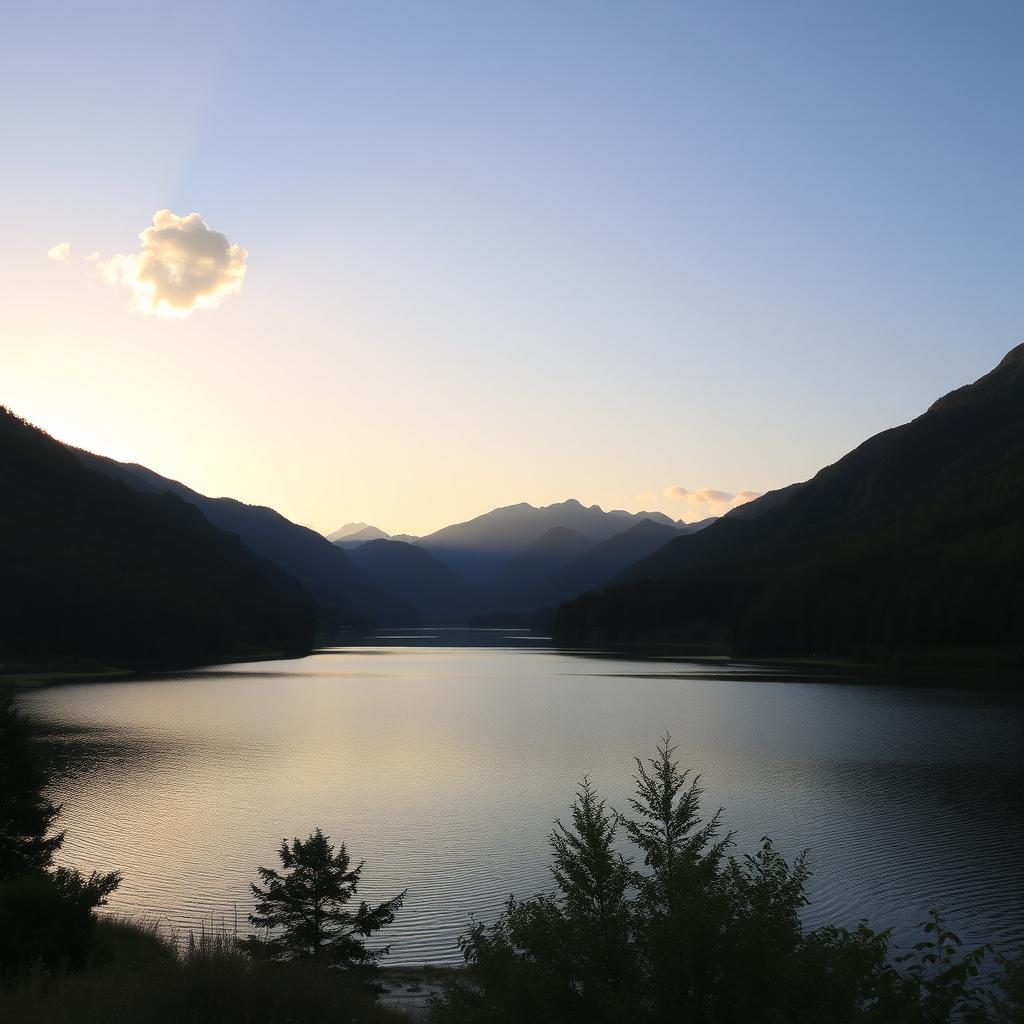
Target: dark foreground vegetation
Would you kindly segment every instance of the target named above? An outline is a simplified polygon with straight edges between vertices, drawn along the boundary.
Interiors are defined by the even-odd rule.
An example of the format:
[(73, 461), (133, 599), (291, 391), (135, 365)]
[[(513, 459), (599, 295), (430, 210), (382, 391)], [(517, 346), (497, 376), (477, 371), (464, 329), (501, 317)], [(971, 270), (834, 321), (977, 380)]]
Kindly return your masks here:
[(300, 585), (276, 565), (257, 557), (234, 536), (215, 527), (194, 507), (170, 493), (142, 494), (83, 465), (69, 449), (0, 407), (0, 652), (0, 672), (15, 672), (24, 667), (135, 667), (173, 665), (310, 648), (315, 622), (310, 600)]
[[(609, 809), (585, 778), (573, 807), (571, 825), (558, 823), (550, 838), (555, 892), (525, 900), (512, 900), (494, 925), (473, 924), (461, 943), (467, 967), (448, 974), (428, 1006), (435, 1024), (690, 1022), (705, 1024), (898, 1024), (1008, 1024), (1024, 1020), (1024, 979), (1020, 961), (1004, 961), (988, 948), (966, 951), (936, 912), (923, 923), (921, 941), (908, 951), (896, 949), (888, 932), (828, 927), (807, 933), (800, 922), (809, 871), (805, 854), (789, 864), (766, 838), (754, 856), (734, 857), (731, 834), (720, 834), (719, 814), (701, 820), (699, 779), (679, 770), (667, 736), (652, 761), (637, 761), (636, 794), (624, 814)], [(0, 1019), (22, 1022), (261, 1022), (398, 1021), (402, 1014), (379, 1003), (379, 962), (389, 950), (367, 946), (399, 913), (405, 892), (374, 906), (356, 899), (363, 866), (319, 831), (279, 848), (280, 868), (258, 868), (252, 934), (246, 939), (215, 929), (182, 939), (150, 927), (95, 914), (120, 881), (116, 873), (90, 875), (52, 866), (64, 836), (51, 829), (61, 810), (46, 798), (47, 763), (28, 724), (6, 699), (0, 705)]]
[[(52, 864), (64, 841), (64, 833), (52, 831), (61, 810), (44, 795), (52, 762), (30, 724), (16, 712), (9, 696), (0, 698), (0, 1020), (29, 1024), (134, 1022), (247, 1022), (385, 1022), (405, 1019), (379, 1005), (367, 972), (380, 952), (366, 952), (363, 939), (391, 921), (402, 897), (371, 909), (363, 903), (351, 913), (343, 907), (355, 893), (362, 865), (350, 866), (344, 847), (336, 855), (322, 836), (288, 847), (286, 879), (271, 870), (261, 872), (269, 890), (253, 923), (282, 925), (281, 936), (253, 935), (249, 944), (218, 928), (182, 939), (152, 926), (95, 914), (121, 881), (117, 872), (84, 874)], [(305, 924), (315, 918), (314, 936)]]
[(828, 656), (869, 660), (948, 661), (958, 658), (970, 664), (1024, 662), (1024, 344), (1011, 351), (997, 368), (975, 383), (942, 398), (913, 422), (877, 435), (806, 483), (764, 496), (696, 534), (678, 538), (622, 575), (621, 585), (569, 601), (560, 608), (554, 635), (562, 643), (702, 642), (724, 652), (748, 656)]
[[(573, 807), (571, 828), (559, 823), (550, 838), (556, 894), (520, 901), (510, 899), (505, 913), (494, 926), (475, 925), (461, 943), (468, 969), (464, 980), (453, 980), (435, 1007), (436, 1022), (523, 1022), (657, 1022), (839, 1024), (858, 1022), (987, 1022), (1020, 1020), (1024, 1006), (1020, 963), (1004, 963), (996, 988), (978, 986), (979, 969), (994, 955), (986, 947), (966, 952), (936, 912), (923, 923), (921, 939), (909, 952), (895, 949), (889, 931), (873, 931), (865, 922), (852, 930), (833, 926), (806, 932), (799, 921), (809, 875), (806, 853), (789, 864), (765, 838), (754, 856), (731, 856), (732, 836), (719, 834), (719, 815), (701, 820), (699, 779), (679, 770), (667, 737), (650, 762), (637, 761), (636, 794), (624, 815), (609, 809), (585, 778)], [(620, 850), (620, 835), (632, 854)]]
[(408, 1020), (403, 1015), (379, 1005), (375, 994), (350, 975), (302, 963), (276, 965), (270, 969), (242, 953), (232, 935), (218, 932), (177, 941), (139, 924), (107, 918), (96, 923), (92, 956), (84, 969), (56, 974), (40, 971), (6, 983), (0, 994), (0, 1017), (7, 1021), (29, 1024), (218, 1024), (349, 1024), (383, 1024)]

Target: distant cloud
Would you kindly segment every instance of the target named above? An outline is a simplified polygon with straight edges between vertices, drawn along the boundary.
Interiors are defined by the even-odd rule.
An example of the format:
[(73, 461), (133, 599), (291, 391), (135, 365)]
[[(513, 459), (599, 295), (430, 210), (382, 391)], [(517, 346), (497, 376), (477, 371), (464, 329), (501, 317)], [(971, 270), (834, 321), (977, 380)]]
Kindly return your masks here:
[(71, 246), (70, 242), (65, 241), (57, 244), (48, 249), (47, 254), (48, 258), (52, 261), (65, 263), (69, 263), (71, 258), (70, 253)]
[(678, 485), (667, 487), (664, 493), (666, 497), (683, 502), (693, 519), (701, 519), (710, 516), (719, 516), (733, 508), (760, 497), (761, 492), (746, 490), (734, 493), (711, 488), (704, 488), (697, 491), (692, 491)]
[(95, 260), (105, 281), (124, 285), (132, 291), (136, 308), (141, 312), (165, 317), (184, 318), (195, 310), (214, 308), (228, 295), (236, 293), (241, 289), (246, 271), (247, 252), (236, 244), (231, 244), (225, 234), (212, 230), (195, 211), (180, 218), (168, 209), (154, 213), (153, 224), (140, 233), (141, 249), (136, 253), (112, 256), (109, 260)]

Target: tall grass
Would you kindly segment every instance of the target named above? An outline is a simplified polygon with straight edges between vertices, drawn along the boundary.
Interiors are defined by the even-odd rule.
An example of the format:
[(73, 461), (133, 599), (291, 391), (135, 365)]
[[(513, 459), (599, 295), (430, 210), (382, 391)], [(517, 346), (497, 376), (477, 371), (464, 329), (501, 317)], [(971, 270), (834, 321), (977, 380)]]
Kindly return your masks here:
[(85, 972), (57, 977), (37, 974), (0, 987), (0, 1020), (29, 1024), (206, 1024), (316, 1024), (341, 1021), (377, 1024), (408, 1021), (405, 1016), (376, 1004), (373, 994), (363, 990), (355, 979), (339, 971), (319, 969), (311, 965), (255, 964), (239, 950), (234, 933), (214, 926), (184, 936), (153, 923), (104, 916), (98, 922), (94, 954)]

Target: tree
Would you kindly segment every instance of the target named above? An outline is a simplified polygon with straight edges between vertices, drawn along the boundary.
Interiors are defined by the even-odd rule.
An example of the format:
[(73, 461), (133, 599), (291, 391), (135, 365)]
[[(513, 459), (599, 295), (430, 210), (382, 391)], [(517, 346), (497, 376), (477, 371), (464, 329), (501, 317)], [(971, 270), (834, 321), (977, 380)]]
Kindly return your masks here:
[(88, 877), (68, 867), (52, 868), (53, 857), (64, 841), (64, 832), (49, 833), (61, 809), (47, 798), (44, 791), (50, 780), (50, 772), (30, 723), (16, 711), (12, 698), (4, 694), (0, 698), (0, 971), (26, 967), (39, 961), (48, 967), (81, 965), (91, 947), (96, 908), (105, 904), (120, 882), (120, 874), (92, 872)]
[(249, 887), (257, 901), (255, 911), (248, 919), (254, 926), (265, 931), (265, 938), (253, 933), (241, 945), (252, 954), (282, 961), (307, 960), (326, 965), (353, 968), (371, 967), (390, 952), (390, 945), (371, 952), (363, 940), (392, 923), (408, 891), (373, 907), (362, 901), (354, 912), (346, 908), (356, 894), (364, 862), (353, 867), (346, 846), (343, 842), (337, 851), (319, 828), (304, 841), (297, 838), (290, 844), (284, 839), (278, 852), (283, 871), (261, 867), (257, 869), (264, 887), (253, 884)]
[(10, 695), (0, 695), (0, 881), (6, 881), (36, 871), (44, 871), (51, 865), (53, 857), (64, 841), (64, 831), (50, 835), (50, 830), (61, 809), (46, 798), (44, 791), (49, 779), (29, 724), (16, 710)]
[(700, 815), (701, 778), (679, 770), (670, 737), (667, 733), (646, 765), (636, 757), (635, 796), (629, 802), (635, 817), (622, 819), (625, 833), (643, 854), (646, 871), (635, 871), (632, 880), (637, 892), (634, 939), (645, 983), (642, 995), (644, 1003), (685, 1020), (700, 1017), (715, 988), (719, 966), (717, 953), (724, 919), (727, 915), (728, 896), (720, 878), (725, 853), (732, 841), (731, 832), (719, 839), (721, 810), (704, 823)]
[(584, 973), (600, 979), (602, 984), (614, 984), (620, 980), (624, 968), (621, 962), (622, 940), (628, 925), (628, 907), (625, 896), (630, 880), (629, 863), (613, 849), (619, 822), (616, 815), (606, 809), (605, 800), (599, 800), (588, 778), (583, 777), (572, 810), (573, 830), (568, 829), (558, 820), (549, 840), (554, 855), (551, 870), (560, 892), (564, 913), (578, 935), (590, 937), (583, 964)]
[(629, 864), (616, 849), (619, 819), (596, 794), (588, 778), (583, 777), (572, 808), (572, 829), (557, 821), (548, 841), (553, 851), (552, 872), (558, 893), (525, 900), (508, 899), (505, 913), (492, 928), (477, 923), (459, 944), (475, 978), (471, 985), (454, 982), (448, 986), (444, 1003), (435, 1008), (439, 1021), (519, 1021), (544, 1024), (622, 1020), (632, 1002), (632, 950), (629, 942), (630, 912), (626, 894), (631, 881)]
[[(926, 938), (906, 957), (895, 956), (889, 931), (875, 932), (864, 923), (852, 930), (829, 926), (805, 933), (800, 920), (810, 874), (805, 853), (790, 863), (765, 838), (754, 854), (738, 858), (726, 855), (733, 835), (720, 835), (720, 811), (705, 822), (700, 815), (701, 779), (679, 770), (668, 735), (646, 765), (638, 759), (630, 818), (609, 811), (585, 778), (573, 805), (573, 830), (558, 823), (550, 838), (557, 893), (519, 901), (511, 899), (495, 925), (475, 924), (460, 943), (469, 972), (449, 983), (431, 1008), (436, 1024), (688, 1024), (897, 1024), (1017, 1024), (1024, 995), (1020, 962), (1004, 962), (1000, 996), (986, 995), (975, 983), (985, 948), (961, 954), (959, 941), (936, 914), (924, 927)], [(634, 870), (615, 848), (619, 829), (644, 856), (644, 868)]]

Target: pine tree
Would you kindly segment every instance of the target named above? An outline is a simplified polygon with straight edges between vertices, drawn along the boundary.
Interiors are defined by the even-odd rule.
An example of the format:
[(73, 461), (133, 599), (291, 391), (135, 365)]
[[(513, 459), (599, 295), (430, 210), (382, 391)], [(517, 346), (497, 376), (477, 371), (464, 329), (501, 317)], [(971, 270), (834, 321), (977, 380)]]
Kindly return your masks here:
[(29, 725), (16, 711), (11, 697), (0, 694), (0, 882), (48, 869), (64, 838), (64, 831), (48, 834), (61, 809), (45, 798), (44, 789), (49, 780)]
[(670, 736), (666, 734), (647, 766), (636, 757), (636, 796), (629, 801), (635, 817), (622, 819), (624, 831), (643, 854), (647, 872), (635, 872), (637, 930), (636, 941), (640, 970), (645, 977), (645, 998), (672, 1017), (682, 1020), (700, 1019), (719, 981), (717, 955), (722, 926), (728, 915), (729, 899), (720, 879), (725, 853), (732, 841), (731, 833), (719, 839), (721, 810), (704, 823), (700, 814), (701, 778), (679, 770)]
[(258, 929), (264, 930), (265, 938), (252, 933), (241, 945), (254, 955), (263, 955), (278, 960), (310, 960), (327, 965), (354, 968), (370, 967), (390, 952), (390, 946), (370, 951), (363, 940), (391, 924), (408, 891), (373, 907), (362, 901), (354, 912), (346, 907), (357, 892), (364, 861), (352, 868), (351, 859), (344, 843), (336, 850), (319, 828), (304, 841), (297, 838), (290, 844), (283, 839), (278, 854), (284, 871), (261, 867), (257, 869), (264, 886), (250, 885), (257, 904), (249, 920)]
[(619, 822), (617, 815), (596, 794), (586, 775), (581, 781), (572, 810), (572, 830), (558, 821), (549, 839), (553, 852), (552, 874), (558, 887), (565, 931), (571, 942), (569, 957), (574, 963), (574, 985), (586, 1007), (585, 1014), (591, 1020), (601, 1020), (605, 1011), (616, 1003), (631, 973), (628, 936), (630, 913), (625, 895), (631, 879), (630, 865), (615, 848)]
[(653, 880), (662, 880), (679, 867), (701, 868), (714, 874), (732, 840), (732, 833), (714, 842), (720, 830), (721, 810), (705, 823), (701, 823), (700, 800), (703, 793), (699, 774), (690, 779), (690, 771), (681, 772), (673, 758), (676, 748), (671, 743), (671, 735), (665, 734), (657, 749), (657, 757), (648, 760), (649, 769), (636, 757), (636, 796), (628, 801), (638, 817), (634, 819), (623, 818), (622, 823), (627, 835), (643, 853), (646, 865), (653, 869)]
[(64, 841), (64, 831), (49, 833), (61, 810), (44, 795), (50, 780), (49, 760), (33, 734), (33, 726), (18, 713), (11, 697), (0, 694), (0, 974), (40, 963), (50, 969), (81, 966), (91, 946), (96, 918), (93, 910), (105, 904), (121, 880), (118, 872), (85, 874), (63, 866), (52, 870), (53, 857)]

